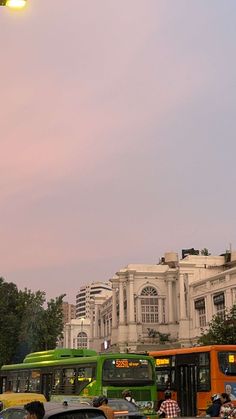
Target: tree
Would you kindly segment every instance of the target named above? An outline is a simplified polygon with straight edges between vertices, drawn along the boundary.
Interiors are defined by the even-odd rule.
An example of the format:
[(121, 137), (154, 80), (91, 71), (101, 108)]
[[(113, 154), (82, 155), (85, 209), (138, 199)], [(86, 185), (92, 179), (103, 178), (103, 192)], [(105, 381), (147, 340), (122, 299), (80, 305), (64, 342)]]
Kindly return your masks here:
[(236, 303), (229, 310), (225, 310), (224, 315), (217, 315), (213, 316), (212, 320), (209, 324), (208, 329), (202, 332), (198, 342), (203, 345), (220, 344), (236, 344)]
[(205, 256), (209, 256), (212, 254), (208, 252), (210, 251), (206, 248), (203, 248), (201, 251), (201, 255)]
[(63, 317), (62, 304), (65, 294), (50, 300), (47, 304), (46, 310), (43, 306), (45, 303), (45, 293), (40, 291), (32, 294), (30, 290), (25, 290), (21, 297), (26, 299), (27, 301), (24, 319), (22, 318), (20, 347), (24, 346), (26, 353), (55, 348), (59, 337), (61, 337), (63, 328)]
[(10, 362), (15, 352), (16, 348), (16, 342), (18, 341), (20, 325), (20, 320), (18, 316), (18, 291), (16, 285), (12, 283), (8, 283), (2, 278), (0, 278), (0, 328), (1, 332), (0, 347), (0, 364), (6, 363)]
[(2, 278), (0, 278), (0, 328), (1, 332), (0, 347), (0, 365), (5, 364), (22, 362), (27, 353), (48, 349), (55, 348), (59, 337), (61, 337), (63, 328), (63, 317), (62, 304), (65, 294), (50, 300), (47, 304), (47, 308), (44, 307), (46, 301), (45, 292), (39, 291), (33, 292), (27, 289), (18, 291), (17, 286), (12, 283), (8, 283)]
[(41, 320), (41, 332), (39, 335), (38, 348), (40, 348), (36, 350), (44, 350), (51, 349), (55, 348), (58, 341), (58, 339), (62, 337), (63, 325), (63, 315), (62, 304), (65, 294), (58, 297), (47, 302), (47, 309), (43, 313)]

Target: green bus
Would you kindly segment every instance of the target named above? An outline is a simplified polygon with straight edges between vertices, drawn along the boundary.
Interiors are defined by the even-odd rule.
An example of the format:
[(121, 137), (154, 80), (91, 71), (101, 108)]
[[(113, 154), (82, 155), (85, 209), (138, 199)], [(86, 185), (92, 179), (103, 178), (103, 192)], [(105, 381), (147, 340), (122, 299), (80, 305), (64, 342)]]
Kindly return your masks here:
[(3, 392), (10, 386), (14, 392), (32, 392), (43, 393), (48, 400), (78, 400), (78, 396), (89, 397), (97, 396), (103, 394), (110, 398), (121, 398), (124, 389), (130, 389), (135, 400), (141, 411), (145, 413), (149, 416), (155, 414), (155, 403), (157, 395), (156, 389), (155, 370), (155, 365), (154, 360), (151, 356), (128, 353), (105, 353), (99, 354), (93, 350), (83, 349), (56, 349), (28, 354), (22, 364), (3, 365), (0, 371), (0, 391)]

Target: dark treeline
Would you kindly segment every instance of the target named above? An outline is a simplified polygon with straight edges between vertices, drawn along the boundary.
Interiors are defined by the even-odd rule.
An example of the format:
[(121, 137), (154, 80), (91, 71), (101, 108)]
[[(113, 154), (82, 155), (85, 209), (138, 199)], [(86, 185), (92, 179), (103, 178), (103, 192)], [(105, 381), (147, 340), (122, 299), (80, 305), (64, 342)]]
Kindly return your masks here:
[(0, 277), (0, 365), (5, 364), (21, 362), (27, 353), (41, 350), (52, 349), (56, 347), (57, 340), (61, 337), (63, 328), (63, 321), (62, 302), (65, 294), (46, 302), (45, 292), (40, 291), (34, 292), (27, 289), (23, 291), (18, 289), (14, 283), (9, 283)]

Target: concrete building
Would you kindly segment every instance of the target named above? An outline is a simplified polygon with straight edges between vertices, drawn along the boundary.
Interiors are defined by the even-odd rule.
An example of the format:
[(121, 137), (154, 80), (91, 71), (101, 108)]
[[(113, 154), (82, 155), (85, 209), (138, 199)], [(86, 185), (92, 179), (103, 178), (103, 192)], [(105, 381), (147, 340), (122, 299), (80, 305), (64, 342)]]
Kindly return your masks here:
[[(194, 344), (201, 333), (201, 327), (206, 327), (214, 314), (233, 304), (236, 284), (235, 268), (236, 264), (236, 252), (219, 256), (207, 256), (192, 254), (187, 255), (179, 261), (177, 253), (166, 253), (160, 264), (156, 265), (129, 265), (120, 271), (111, 279), (113, 290), (112, 298), (101, 304), (95, 300), (96, 311), (98, 315), (94, 320), (93, 347), (97, 350), (101, 350), (104, 346), (104, 342), (108, 343), (109, 350), (129, 351), (146, 350), (159, 346), (188, 346)], [(204, 299), (206, 313), (204, 318), (204, 310), (202, 298)]]
[(226, 307), (231, 307), (236, 300), (236, 252), (229, 252), (220, 256), (205, 256), (194, 253), (190, 254), (185, 253), (183, 259), (179, 260), (177, 253), (166, 253), (158, 265), (138, 264), (131, 264), (117, 272), (111, 280), (112, 286), (112, 297), (96, 297), (90, 302), (91, 310), (95, 315), (91, 316), (90, 325), (87, 331), (89, 347), (99, 351), (103, 350), (126, 352), (139, 351), (180, 346), (190, 346), (196, 343), (202, 331), (210, 322), (214, 314), (223, 312)]
[(92, 283), (81, 286), (76, 296), (76, 318), (90, 318), (91, 316), (90, 310), (91, 304), (91, 299), (95, 298), (96, 296), (100, 295), (108, 297), (111, 293), (111, 283), (109, 282), (92, 282)]
[(71, 320), (76, 318), (76, 308), (74, 304), (69, 304), (68, 302), (64, 302), (62, 303), (63, 315), (63, 324), (65, 324), (71, 321)]
[(65, 348), (82, 349), (88, 349), (90, 348), (90, 344), (91, 324), (90, 319), (86, 319), (80, 318), (82, 319), (74, 319), (72, 320), (64, 326), (64, 338), (63, 345)]

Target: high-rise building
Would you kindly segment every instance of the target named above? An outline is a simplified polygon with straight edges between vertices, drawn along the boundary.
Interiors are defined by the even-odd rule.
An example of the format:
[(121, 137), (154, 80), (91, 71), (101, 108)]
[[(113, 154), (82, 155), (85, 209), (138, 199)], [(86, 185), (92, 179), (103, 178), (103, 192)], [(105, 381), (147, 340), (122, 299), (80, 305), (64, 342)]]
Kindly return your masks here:
[(91, 283), (80, 287), (80, 288), (76, 296), (76, 318), (90, 318), (90, 305), (91, 299), (98, 295), (110, 297), (112, 292), (111, 283), (109, 282), (93, 282)]
[(62, 303), (63, 317), (63, 324), (69, 323), (71, 320), (76, 318), (76, 308), (74, 304), (69, 304), (68, 302), (64, 302)]

